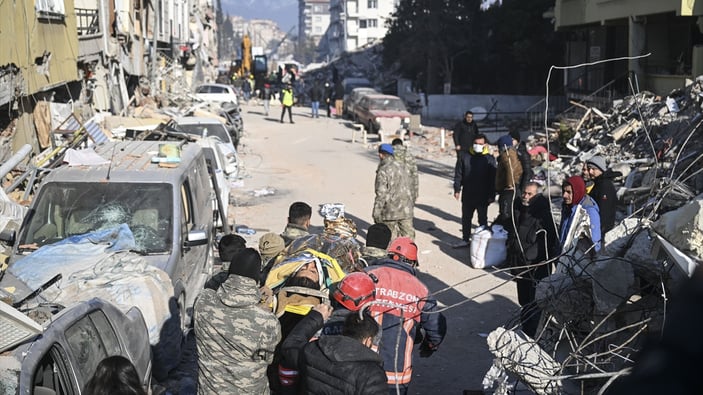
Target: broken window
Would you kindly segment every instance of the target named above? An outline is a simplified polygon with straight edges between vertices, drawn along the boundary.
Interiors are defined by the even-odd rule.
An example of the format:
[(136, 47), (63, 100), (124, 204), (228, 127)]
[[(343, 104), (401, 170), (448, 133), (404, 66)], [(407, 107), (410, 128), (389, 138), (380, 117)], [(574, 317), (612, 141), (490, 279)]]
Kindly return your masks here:
[(34, 211), (30, 213), (19, 239), (20, 245), (36, 243), (37, 247), (57, 242), (67, 237), (115, 227), (126, 223), (133, 233), (138, 250), (148, 253), (164, 253), (170, 251), (172, 239), (171, 227), (173, 202), (170, 184), (108, 183), (57, 182), (45, 184), (37, 197), (38, 202)]
[(35, 10), (39, 19), (58, 20), (64, 20), (65, 16), (65, 9), (64, 0), (35, 0)]
[(89, 315), (84, 317), (66, 330), (65, 336), (71, 353), (76, 363), (75, 369), (83, 378), (86, 383), (94, 373), (95, 369), (102, 359), (112, 355), (118, 355), (121, 353), (120, 346), (115, 333), (113, 329), (102, 311), (94, 311)]
[(33, 393), (38, 394), (54, 393), (60, 395), (77, 393), (77, 389), (72, 388), (71, 381), (68, 375), (68, 359), (62, 348), (55, 344), (50, 350), (41, 360), (33, 374), (33, 378), (32, 385)]

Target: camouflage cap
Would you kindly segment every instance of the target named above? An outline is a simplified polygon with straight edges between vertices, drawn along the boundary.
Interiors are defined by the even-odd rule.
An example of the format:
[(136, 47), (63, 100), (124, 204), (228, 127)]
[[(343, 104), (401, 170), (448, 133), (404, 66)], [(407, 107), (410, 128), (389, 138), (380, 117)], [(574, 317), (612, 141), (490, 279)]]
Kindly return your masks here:
[(259, 240), (259, 251), (264, 261), (268, 261), (267, 260), (281, 252), (285, 247), (284, 239), (280, 235), (271, 232), (263, 235)]

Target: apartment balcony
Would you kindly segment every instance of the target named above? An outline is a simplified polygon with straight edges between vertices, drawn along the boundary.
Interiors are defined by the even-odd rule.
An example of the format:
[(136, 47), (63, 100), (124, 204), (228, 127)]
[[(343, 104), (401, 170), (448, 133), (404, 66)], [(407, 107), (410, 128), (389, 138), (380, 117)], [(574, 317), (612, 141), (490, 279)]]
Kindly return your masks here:
[(78, 42), (79, 51), (78, 56), (78, 61), (88, 61), (97, 59), (104, 50), (103, 31), (100, 21), (100, 13), (98, 9), (89, 9), (75, 8), (76, 15)]

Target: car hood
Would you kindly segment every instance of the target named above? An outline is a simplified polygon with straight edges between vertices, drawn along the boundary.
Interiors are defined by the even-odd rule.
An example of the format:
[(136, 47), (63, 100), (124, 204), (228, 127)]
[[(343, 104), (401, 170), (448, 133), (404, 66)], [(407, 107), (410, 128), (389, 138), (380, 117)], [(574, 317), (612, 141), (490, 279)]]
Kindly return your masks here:
[(379, 110), (371, 110), (371, 112), (374, 116), (379, 117), (385, 117), (389, 118), (394, 117), (399, 117), (401, 118), (410, 117), (410, 113), (406, 111), (395, 111), (385, 110), (387, 111)]

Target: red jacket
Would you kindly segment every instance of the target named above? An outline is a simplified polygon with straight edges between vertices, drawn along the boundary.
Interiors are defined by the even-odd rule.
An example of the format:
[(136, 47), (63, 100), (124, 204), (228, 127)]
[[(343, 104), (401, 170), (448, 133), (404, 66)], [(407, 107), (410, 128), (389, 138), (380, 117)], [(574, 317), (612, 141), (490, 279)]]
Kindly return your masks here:
[[(370, 309), (374, 317), (382, 328), (382, 333), (379, 351), (384, 360), (384, 365), (389, 385), (410, 383), (412, 375), (412, 352), (416, 331), (420, 326), (424, 329), (426, 336), (423, 342), (425, 347), (435, 351), (446, 334), (446, 321), (443, 314), (436, 312), (437, 302), (430, 296), (427, 288), (415, 275), (415, 270), (408, 264), (387, 259), (378, 261), (376, 265), (368, 267), (365, 271), (377, 278), (376, 289), (376, 301), (383, 301), (400, 307), (392, 307), (380, 305), (373, 305)], [(396, 343), (398, 347), (398, 357), (396, 361)]]

